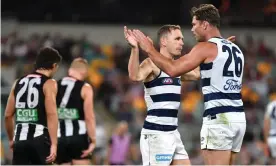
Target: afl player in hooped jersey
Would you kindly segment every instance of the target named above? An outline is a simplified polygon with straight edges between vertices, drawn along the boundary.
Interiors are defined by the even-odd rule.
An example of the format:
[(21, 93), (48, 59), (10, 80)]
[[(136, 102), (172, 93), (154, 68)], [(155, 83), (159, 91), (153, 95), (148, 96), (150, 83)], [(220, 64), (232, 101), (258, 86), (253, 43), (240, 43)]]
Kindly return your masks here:
[[(178, 120), (177, 115), (180, 104), (181, 82), (183, 80), (197, 80), (199, 76), (199, 70), (192, 71), (180, 77), (171, 77), (165, 72), (161, 71), (149, 58), (145, 59), (139, 66), (139, 51), (137, 42), (131, 31), (125, 27), (125, 38), (132, 47), (128, 66), (129, 76), (131, 80), (144, 82), (145, 99), (147, 106), (147, 114), (141, 134), (140, 141), (140, 148), (142, 156), (143, 165), (190, 165), (190, 161), (188, 155), (182, 142), (181, 137), (177, 129), (178, 123), (177, 125)], [(165, 56), (171, 59), (175, 56), (180, 56), (183, 45), (183, 36), (179, 25), (165, 25), (158, 30), (158, 39), (160, 46), (160, 52)]]
[(153, 46), (150, 40), (139, 30), (134, 30), (133, 33), (142, 50), (146, 51), (152, 61), (171, 77), (176, 77), (193, 70), (199, 66), (201, 71), (202, 89), (204, 100), (204, 104), (205, 110), (203, 114), (203, 125), (201, 131), (201, 147), (203, 154), (205, 164), (210, 165), (218, 164), (219, 165), (230, 165), (234, 162), (236, 155), (240, 150), (246, 127), (246, 122), (241, 93), (244, 62), (244, 57), (242, 52), (238, 46), (233, 43), (222, 38), (219, 30), (220, 24), (220, 18), (218, 9), (211, 4), (202, 4), (198, 7), (191, 8), (192, 24), (193, 26), (191, 30), (198, 42), (189, 53), (176, 60), (172, 60), (161, 55)]

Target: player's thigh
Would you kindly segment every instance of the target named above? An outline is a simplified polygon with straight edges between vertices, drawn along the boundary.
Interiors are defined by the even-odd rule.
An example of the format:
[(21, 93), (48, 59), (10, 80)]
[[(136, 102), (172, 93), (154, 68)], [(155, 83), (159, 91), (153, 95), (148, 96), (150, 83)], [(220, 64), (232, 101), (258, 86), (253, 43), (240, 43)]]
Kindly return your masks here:
[(276, 158), (276, 136), (275, 136), (268, 137), (268, 141), (267, 139), (269, 148), (272, 158)]
[(172, 163), (170, 164), (173, 165), (191, 165), (191, 164), (189, 159), (173, 159)]
[(230, 164), (231, 154), (231, 150), (213, 150), (203, 149), (202, 152), (203, 157), (204, 161), (204, 164), (207, 165), (228, 165)]
[[(233, 142), (232, 151), (237, 153), (241, 151), (240, 150), (242, 145), (243, 140), (246, 130), (246, 125), (245, 121), (244, 123), (235, 122), (237, 123), (231, 123), (231, 127), (233, 134), (234, 132)], [(233, 154), (235, 154), (234, 152)]]
[(46, 159), (50, 154), (50, 142), (49, 138), (48, 138), (44, 136), (40, 136), (35, 138), (34, 138), (32, 142), (32, 150), (36, 153), (32, 154), (32, 159), (31, 157), (32, 164), (41, 165), (45, 165), (49, 163), (46, 163)]
[(180, 133), (176, 130), (174, 134), (175, 136), (175, 140), (176, 148), (173, 156), (173, 160), (172, 165), (190, 165), (190, 162), (188, 154), (185, 149), (185, 147), (181, 139), (181, 137)]
[(149, 165), (150, 163), (149, 146), (149, 141), (148, 136), (150, 135), (146, 134), (141, 134), (140, 139), (140, 150), (141, 152), (143, 165)]
[(203, 123), (200, 134), (201, 138), (201, 149), (214, 150), (219, 150), (223, 151), (232, 150), (234, 134), (231, 129), (230, 126), (230, 124), (205, 124)]
[(175, 151), (175, 147), (176, 147), (174, 135), (173, 133), (164, 133), (160, 134), (141, 134), (140, 143), (141, 154), (142, 154), (143, 165), (170, 165), (172, 161), (173, 155)]
[(29, 153), (25, 153), (31, 150), (30, 149), (27, 141), (17, 141), (19, 142), (15, 142), (14, 145), (13, 150), (13, 154), (12, 165), (29, 165), (30, 163), (29, 157)]
[[(231, 128), (230, 124), (204, 124), (203, 122), (202, 128), (200, 133), (201, 137), (201, 147), (204, 160), (205, 164), (211, 165), (216, 164), (225, 164), (229, 165), (230, 164), (231, 152), (233, 144), (234, 133), (231, 129)], [(217, 157), (220, 156), (219, 158)]]
[(230, 164), (228, 165), (234, 165), (237, 157), (238, 152), (237, 154), (237, 152), (233, 152), (232, 150), (230, 160)]
[(80, 156), (82, 155), (84, 150), (88, 149), (89, 145), (89, 140), (87, 135), (78, 135), (80, 136), (75, 136), (71, 137), (70, 144), (69, 142), (69, 147), (72, 159), (73, 160), (90, 160), (91, 158), (91, 154), (90, 154), (87, 156), (83, 158)]
[(91, 160), (89, 159), (80, 159), (82, 160), (73, 159), (72, 161), (72, 165), (91, 165)]

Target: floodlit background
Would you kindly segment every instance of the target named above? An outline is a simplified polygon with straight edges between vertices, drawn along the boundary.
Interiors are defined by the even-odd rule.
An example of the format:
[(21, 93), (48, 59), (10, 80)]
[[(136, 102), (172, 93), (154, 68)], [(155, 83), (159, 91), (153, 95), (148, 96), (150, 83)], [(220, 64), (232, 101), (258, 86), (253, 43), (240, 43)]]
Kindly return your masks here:
[[(58, 79), (66, 75), (66, 71), (73, 58), (82, 57), (88, 60), (90, 66), (87, 81), (93, 85), (95, 96), (95, 110), (97, 121), (97, 147), (92, 156), (93, 164), (104, 164), (108, 144), (115, 127), (122, 120), (126, 120), (129, 125), (129, 131), (132, 136), (132, 144), (128, 164), (142, 164), (139, 143), (140, 132), (146, 113), (146, 108), (143, 97), (143, 84), (129, 81), (127, 67), (130, 50), (124, 39), (123, 32), (123, 25), (140, 29), (151, 37), (155, 39), (158, 28), (164, 24), (179, 24), (182, 28), (185, 43), (183, 53), (187, 53), (195, 43), (191, 30), (191, 18), (189, 14), (190, 8), (201, 3), (213, 3), (220, 11), (223, 37), (234, 35), (238, 38), (236, 42), (245, 55), (245, 62), (242, 94), (247, 118), (247, 130), (237, 164), (266, 164), (268, 160), (268, 153), (263, 146), (262, 127), (265, 108), (268, 102), (276, 97), (276, 7), (276, 0), (163, 0), (73, 0), (29, 0), (23, 1), (17, 0), (1, 1), (1, 117), (1, 164), (11, 164), (12, 154), (8, 148), (7, 136), (4, 128), (3, 117), (9, 91), (14, 80), (32, 70), (32, 65), (38, 49), (44, 46), (50, 46), (56, 48), (63, 57), (63, 64), (54, 78)], [(203, 108), (200, 82), (187, 82), (183, 84), (181, 106), (179, 110), (179, 130), (182, 136), (183, 142), (193, 164), (204, 164), (200, 152), (200, 132)], [(141, 60), (147, 57), (141, 53)]]

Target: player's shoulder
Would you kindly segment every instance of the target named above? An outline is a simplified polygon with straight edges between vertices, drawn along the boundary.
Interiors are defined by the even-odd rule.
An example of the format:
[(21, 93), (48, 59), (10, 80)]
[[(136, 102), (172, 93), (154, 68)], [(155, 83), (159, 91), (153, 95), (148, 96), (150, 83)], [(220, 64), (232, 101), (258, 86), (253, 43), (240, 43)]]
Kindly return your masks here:
[(158, 68), (150, 58), (146, 58), (144, 61), (145, 64), (151, 67), (153, 68), (151, 69), (157, 69)]
[(145, 59), (144, 60), (143, 62), (148, 65), (152, 65), (153, 62), (152, 61), (149, 57)]
[(207, 50), (211, 48), (212, 48), (216, 49), (217, 47), (218, 46), (214, 43), (207, 41), (205, 42), (201, 42), (197, 43), (194, 47), (194, 49)]
[(84, 83), (82, 88), (85, 93), (85, 91), (89, 91), (93, 90), (93, 88), (89, 83), (85, 82)]
[(56, 80), (51, 78), (52, 79), (49, 79), (45, 82), (44, 87), (53, 87), (57, 86), (57, 81)]
[(214, 44), (210, 42), (200, 42), (198, 43), (192, 48), (191, 52), (192, 52), (199, 55), (209, 57), (207, 56), (212, 55), (217, 52), (217, 45)]
[(93, 87), (88, 83), (84, 83), (84, 84), (81, 89), (81, 95), (82, 99), (84, 99), (88, 96), (93, 96)]

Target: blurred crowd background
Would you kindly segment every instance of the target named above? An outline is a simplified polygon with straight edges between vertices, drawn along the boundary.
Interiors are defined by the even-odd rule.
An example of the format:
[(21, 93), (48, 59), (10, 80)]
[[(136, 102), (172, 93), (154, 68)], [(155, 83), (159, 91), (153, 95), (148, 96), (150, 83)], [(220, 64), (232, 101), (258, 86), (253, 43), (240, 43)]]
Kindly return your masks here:
[[(66, 0), (49, 1), (44, 0), (38, 1), (31, 0), (25, 1), (12, 0), (2, 1), (1, 10), (2, 19), (1, 32), (1, 141), (1, 164), (10, 164), (12, 155), (8, 147), (8, 141), (4, 128), (3, 117), (8, 95), (12, 82), (18, 77), (30, 72), (37, 52), (42, 46), (50, 46), (56, 48), (63, 57), (63, 62), (55, 78), (58, 79), (66, 75), (66, 71), (73, 58), (82, 57), (88, 60), (90, 66), (87, 81), (93, 86), (95, 95), (95, 110), (97, 121), (97, 146), (92, 158), (93, 164), (104, 164), (109, 143), (112, 134), (130, 134), (132, 138), (132, 143), (129, 148), (130, 153), (127, 164), (141, 164), (141, 156), (139, 146), (140, 133), (146, 114), (146, 106), (144, 100), (143, 83), (129, 81), (127, 68), (130, 50), (123, 37), (123, 24), (131, 27), (140, 28), (154, 39), (158, 28), (164, 24), (178, 24), (183, 28), (184, 42), (183, 54), (189, 52), (195, 42), (190, 32), (191, 24), (189, 9), (193, 6), (203, 3), (212, 3), (220, 10), (221, 16), (222, 32), (225, 38), (231, 35), (237, 36), (235, 43), (242, 49), (245, 57), (244, 75), (242, 93), (247, 121), (247, 129), (242, 148), (236, 164), (250, 164), (259, 165), (267, 164), (269, 154), (263, 144), (262, 125), (266, 106), (269, 101), (276, 98), (276, 5), (276, 0), (213, 0), (197, 0), (151, 1), (141, 0), (137, 1), (119, 0), (95, 0), (91, 1), (85, 0), (80, 1)], [(183, 142), (193, 164), (203, 164), (200, 152), (200, 131), (202, 119), (203, 106), (200, 82), (185, 82), (182, 86), (182, 93), (181, 106), (179, 110), (179, 130), (182, 136)], [(125, 130), (115, 126), (121, 121), (126, 121), (129, 129)], [(147, 56), (140, 52), (140, 59), (143, 60)]]

